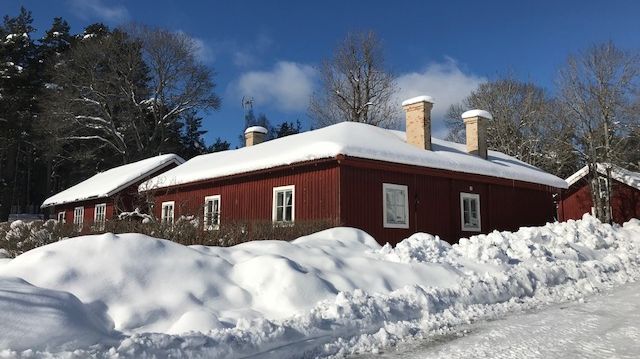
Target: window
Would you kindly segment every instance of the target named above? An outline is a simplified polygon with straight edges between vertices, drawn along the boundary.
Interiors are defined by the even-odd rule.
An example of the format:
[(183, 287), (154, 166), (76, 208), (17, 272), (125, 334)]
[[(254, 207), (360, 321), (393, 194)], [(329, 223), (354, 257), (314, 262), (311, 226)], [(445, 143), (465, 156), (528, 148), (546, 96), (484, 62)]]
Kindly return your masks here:
[(408, 203), (408, 186), (402, 185), (383, 183), (383, 226), (386, 228), (409, 228)]
[(65, 212), (63, 211), (58, 213), (58, 223), (62, 224), (66, 223), (65, 214)]
[(276, 187), (273, 190), (273, 209), (272, 218), (274, 222), (293, 222), (295, 219), (295, 186), (291, 185), (290, 186)]
[(480, 201), (479, 194), (461, 193), (460, 195), (461, 217), (461, 225), (463, 231), (481, 231)]
[(218, 230), (220, 223), (220, 195), (214, 195), (205, 197), (204, 212), (204, 230)]
[(171, 202), (162, 202), (161, 222), (164, 224), (174, 225), (174, 201), (169, 201)]
[(73, 222), (75, 227), (78, 232), (82, 231), (83, 223), (84, 211), (84, 207), (78, 207), (74, 208), (74, 215)]
[(94, 225), (97, 230), (104, 230), (105, 226), (106, 214), (106, 203), (101, 203), (103, 204), (99, 204), (95, 205), (94, 214)]

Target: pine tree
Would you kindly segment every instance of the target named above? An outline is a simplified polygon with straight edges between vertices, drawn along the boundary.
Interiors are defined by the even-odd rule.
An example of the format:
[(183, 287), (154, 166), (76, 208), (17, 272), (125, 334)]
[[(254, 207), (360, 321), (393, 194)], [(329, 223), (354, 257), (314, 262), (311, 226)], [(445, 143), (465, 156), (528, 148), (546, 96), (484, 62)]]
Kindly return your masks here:
[(34, 155), (34, 150), (31, 139), (31, 129), (36, 107), (36, 100), (40, 85), (40, 80), (34, 65), (37, 60), (36, 55), (36, 47), (30, 36), (35, 30), (31, 13), (22, 7), (20, 13), (15, 17), (5, 16), (3, 24), (0, 30), (0, 123), (0, 221), (7, 220), (12, 206), (20, 211), (31, 202), (28, 182), (32, 175), (31, 171)]
[(198, 116), (195, 111), (190, 111), (184, 115), (184, 123), (181, 138), (181, 150), (179, 153), (183, 158), (188, 159), (208, 152), (202, 136), (208, 132), (201, 129), (202, 125), (202, 118)]
[(290, 135), (297, 134), (301, 132), (301, 124), (299, 120), (296, 120), (296, 122), (284, 122), (277, 126), (273, 128), (272, 133), (272, 138), (279, 138), (284, 137)]
[(217, 137), (216, 140), (208, 149), (209, 152), (217, 152), (229, 150), (230, 146), (230, 143), (225, 140), (223, 140), (219, 137)]

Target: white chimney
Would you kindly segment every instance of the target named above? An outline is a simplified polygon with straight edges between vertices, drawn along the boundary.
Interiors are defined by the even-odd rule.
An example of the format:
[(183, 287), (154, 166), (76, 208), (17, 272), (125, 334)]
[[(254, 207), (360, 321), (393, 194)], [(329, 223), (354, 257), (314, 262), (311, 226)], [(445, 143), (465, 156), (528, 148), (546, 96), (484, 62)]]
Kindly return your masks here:
[(488, 155), (486, 129), (488, 122), (493, 119), (491, 114), (488, 112), (483, 110), (475, 109), (463, 113), (461, 117), (464, 121), (466, 128), (466, 142), (467, 152), (471, 154), (476, 155), (486, 160)]
[(421, 149), (431, 150), (431, 111), (434, 101), (432, 97), (428, 96), (419, 96), (403, 101), (402, 106), (406, 114), (406, 139), (407, 143), (411, 144)]
[(264, 142), (266, 138), (268, 131), (267, 129), (261, 126), (253, 126), (246, 129), (244, 133), (245, 137), (245, 146), (247, 147), (255, 145)]

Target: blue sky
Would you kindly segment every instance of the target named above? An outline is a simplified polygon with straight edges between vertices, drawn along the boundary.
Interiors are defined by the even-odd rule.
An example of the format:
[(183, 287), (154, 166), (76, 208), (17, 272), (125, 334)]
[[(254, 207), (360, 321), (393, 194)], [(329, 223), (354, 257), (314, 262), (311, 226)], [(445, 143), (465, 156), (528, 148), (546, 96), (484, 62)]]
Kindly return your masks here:
[(53, 1), (1, 0), (2, 13), (15, 15), (21, 5), (32, 11), (38, 32), (46, 30), (55, 16), (62, 16), (71, 24), (73, 32), (79, 32), (88, 24), (100, 21), (112, 26), (133, 21), (164, 27), (189, 34), (200, 46), (199, 57), (216, 71), (217, 92), (224, 98), (221, 109), (205, 116), (206, 141), (210, 144), (217, 135), (236, 145), (244, 124), (241, 97), (254, 96), (256, 113), (264, 112), (273, 124), (300, 119), (305, 127), (309, 126), (306, 110), (309, 97), (318, 85), (317, 66), (350, 30), (374, 30), (384, 42), (388, 67), (398, 76), (400, 89), (398, 99), (427, 93), (436, 98), (433, 116), (435, 137), (445, 135), (442, 118), (449, 105), (462, 99), (481, 82), (508, 72), (523, 80), (530, 80), (552, 91), (555, 75), (568, 55), (598, 42), (612, 40), (621, 47), (636, 50), (640, 49), (640, 1), (371, 1), (175, 1), (71, 0)]

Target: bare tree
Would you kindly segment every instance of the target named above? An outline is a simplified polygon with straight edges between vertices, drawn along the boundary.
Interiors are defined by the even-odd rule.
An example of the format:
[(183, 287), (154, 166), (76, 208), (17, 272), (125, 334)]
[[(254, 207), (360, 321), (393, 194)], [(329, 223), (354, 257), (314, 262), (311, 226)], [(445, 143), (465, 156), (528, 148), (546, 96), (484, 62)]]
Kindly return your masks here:
[[(597, 218), (605, 222), (611, 222), (610, 194), (611, 190), (610, 172), (609, 164), (615, 163), (628, 167), (624, 159), (637, 157), (638, 148), (628, 148), (630, 136), (636, 132), (640, 118), (638, 113), (635, 109), (639, 88), (640, 60), (637, 54), (618, 49), (611, 41), (588, 48), (580, 54), (570, 56), (559, 77), (560, 100), (567, 118), (575, 129), (573, 144), (582, 161), (589, 166), (590, 172), (591, 193)], [(608, 175), (603, 179), (598, 174), (597, 165), (605, 166)]]
[(142, 112), (145, 108), (151, 110), (154, 125), (150, 132), (151, 136), (151, 141), (161, 143), (167, 140), (167, 134), (163, 130), (168, 126), (178, 117), (191, 112), (217, 110), (222, 102), (214, 91), (215, 85), (212, 79), (215, 73), (196, 59), (197, 45), (193, 39), (183, 32), (173, 32), (159, 28), (152, 28), (145, 26), (130, 26), (126, 30), (141, 43), (144, 62), (149, 69), (150, 82), (149, 87), (149, 98), (143, 101), (134, 101)]
[(195, 111), (219, 109), (220, 100), (214, 91), (213, 72), (196, 60), (196, 44), (186, 34), (170, 32), (166, 30), (132, 26), (126, 32), (120, 29), (85, 35), (52, 69), (55, 86), (48, 100), (49, 117), (58, 119), (64, 126), (51, 125), (57, 130), (58, 137), (67, 142), (90, 141), (100, 148), (117, 155), (125, 162), (164, 152), (177, 150), (183, 117)]
[(489, 122), (487, 140), (489, 148), (505, 153), (559, 176), (567, 176), (575, 171), (577, 165), (575, 155), (569, 143), (571, 130), (553, 109), (555, 102), (547, 96), (543, 89), (533, 84), (519, 81), (509, 76), (482, 84), (459, 104), (452, 105), (449, 109), (445, 121), (449, 130), (448, 139), (459, 142), (465, 142), (465, 126), (460, 116), (464, 111), (475, 108), (484, 109), (493, 114), (493, 120)]
[(320, 71), (322, 86), (320, 92), (314, 94), (309, 104), (309, 114), (317, 126), (322, 127), (344, 121), (360, 122), (385, 127), (394, 126), (397, 112), (392, 103), (392, 97), (396, 88), (395, 77), (385, 68), (383, 51), (381, 42), (373, 32), (364, 33), (349, 33), (341, 44), (336, 49), (332, 58), (323, 62)]

